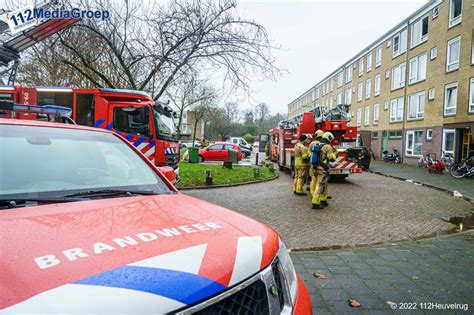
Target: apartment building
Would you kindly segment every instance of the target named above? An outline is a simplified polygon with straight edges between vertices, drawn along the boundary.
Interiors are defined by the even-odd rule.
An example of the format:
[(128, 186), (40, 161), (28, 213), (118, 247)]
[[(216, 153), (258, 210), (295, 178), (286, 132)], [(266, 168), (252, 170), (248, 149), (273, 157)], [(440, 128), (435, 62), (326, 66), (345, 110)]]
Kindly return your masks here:
[(303, 112), (322, 106), (330, 108), (338, 104), (350, 105), (351, 125), (357, 125), (359, 134), (358, 144), (370, 147), (376, 156), (381, 157), (381, 152), (396, 149), (401, 152), (405, 163), (416, 164), (420, 156), (427, 153), (435, 153), (438, 157), (444, 152), (453, 154), (458, 160), (469, 155), (473, 149), (474, 113), (474, 2), (470, 0), (433, 0), (426, 4), (344, 64), (297, 98), (288, 105), (288, 113), (289, 119), (299, 120)]
[(193, 133), (196, 126), (196, 133), (194, 138), (200, 140), (204, 139), (205, 123), (203, 119), (201, 119), (196, 123), (196, 119), (194, 111), (184, 111), (180, 127), (180, 133), (181, 139), (189, 139), (189, 140), (193, 139)]

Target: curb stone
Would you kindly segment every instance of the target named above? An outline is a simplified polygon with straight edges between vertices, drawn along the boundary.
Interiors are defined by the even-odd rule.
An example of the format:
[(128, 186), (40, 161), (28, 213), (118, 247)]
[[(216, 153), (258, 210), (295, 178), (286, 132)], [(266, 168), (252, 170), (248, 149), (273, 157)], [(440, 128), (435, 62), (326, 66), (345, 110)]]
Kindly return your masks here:
[(226, 184), (207, 186), (196, 186), (176, 187), (179, 191), (184, 190), (205, 189), (224, 188), (229, 187), (233, 187), (245, 185), (261, 183), (270, 181), (279, 178), (279, 174), (276, 170), (275, 172), (275, 176), (274, 177), (262, 180), (257, 180), (251, 181), (232, 184)]

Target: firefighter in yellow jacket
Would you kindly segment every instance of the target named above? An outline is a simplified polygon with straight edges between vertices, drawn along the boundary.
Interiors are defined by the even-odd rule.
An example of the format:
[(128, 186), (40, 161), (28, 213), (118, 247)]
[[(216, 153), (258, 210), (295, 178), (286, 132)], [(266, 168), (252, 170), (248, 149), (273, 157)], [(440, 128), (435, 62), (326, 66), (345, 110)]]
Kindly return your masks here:
[(294, 193), (298, 195), (305, 195), (307, 194), (303, 191), (303, 187), (306, 182), (308, 174), (309, 166), (310, 166), (309, 161), (309, 149), (306, 143), (307, 139), (307, 135), (300, 135), (299, 142), (295, 144), (294, 148), (295, 162), (295, 166), (294, 189)]
[[(320, 143), (318, 155), (318, 159), (317, 163), (313, 167), (313, 171), (316, 175), (316, 185), (313, 192), (312, 199), (312, 209), (321, 209), (328, 205), (327, 201), (328, 191), (328, 181), (329, 177), (330, 167), (329, 163), (335, 161), (337, 152), (331, 145), (331, 143), (334, 138), (331, 132), (325, 132), (322, 137)], [(314, 152), (311, 154), (315, 154)]]
[[(310, 156), (311, 158), (311, 151), (312, 153), (314, 147), (320, 145), (320, 142), (324, 133), (325, 132), (321, 130), (317, 130), (315, 133), (315, 140), (311, 142), (309, 146)], [(316, 186), (317, 180), (317, 176), (313, 167), (310, 167), (309, 171), (309, 175), (311, 178), (310, 189), (311, 197), (313, 194)]]

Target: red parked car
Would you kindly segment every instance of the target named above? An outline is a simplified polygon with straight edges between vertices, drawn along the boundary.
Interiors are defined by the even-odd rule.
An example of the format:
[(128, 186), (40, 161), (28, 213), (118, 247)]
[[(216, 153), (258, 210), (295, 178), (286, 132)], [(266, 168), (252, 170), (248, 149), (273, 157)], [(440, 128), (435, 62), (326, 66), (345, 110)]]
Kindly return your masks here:
[(199, 153), (199, 162), (208, 161), (228, 161), (228, 150), (234, 150), (238, 152), (238, 161), (242, 161), (242, 153), (239, 148), (239, 146), (234, 144), (222, 142), (217, 142), (212, 144), (205, 148), (199, 150), (198, 155)]

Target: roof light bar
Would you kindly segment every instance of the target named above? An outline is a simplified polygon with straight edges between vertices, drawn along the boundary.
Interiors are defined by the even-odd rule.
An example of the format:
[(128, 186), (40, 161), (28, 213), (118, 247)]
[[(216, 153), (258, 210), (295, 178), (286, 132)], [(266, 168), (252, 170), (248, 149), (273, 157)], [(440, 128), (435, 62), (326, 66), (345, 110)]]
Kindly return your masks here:
[(10, 101), (0, 101), (0, 110), (12, 111), (17, 112), (24, 112), (31, 113), (44, 114), (51, 115), (59, 117), (71, 117), (72, 109), (66, 107), (54, 105), (45, 105), (43, 106), (37, 105), (17, 104)]
[(12, 86), (8, 86), (0, 85), (0, 90), (14, 90), (14, 87)]
[(99, 88), (99, 91), (106, 93), (123, 93), (140, 95), (145, 96), (151, 98), (149, 94), (143, 91), (134, 90), (124, 89), (119, 89), (103, 88)]
[(66, 87), (50, 87), (40, 86), (35, 89), (39, 92), (72, 92), (73, 90), (72, 88)]

